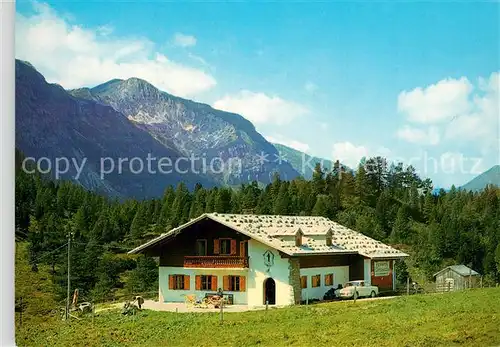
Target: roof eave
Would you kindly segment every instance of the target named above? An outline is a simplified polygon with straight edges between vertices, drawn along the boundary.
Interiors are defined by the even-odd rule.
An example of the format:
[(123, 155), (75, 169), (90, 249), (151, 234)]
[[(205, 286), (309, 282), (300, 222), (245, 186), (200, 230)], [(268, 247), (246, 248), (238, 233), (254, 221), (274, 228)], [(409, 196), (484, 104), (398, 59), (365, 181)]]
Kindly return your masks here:
[(409, 257), (409, 255), (404, 253), (403, 254), (391, 255), (373, 255), (375, 256), (366, 255), (359, 253), (362, 255), (368, 258), (373, 259), (400, 259)]
[(324, 255), (342, 255), (351, 254), (353, 255), (360, 254), (356, 251), (351, 251), (348, 250), (344, 251), (335, 251), (317, 252), (313, 252), (315, 251), (309, 252), (295, 252), (288, 255), (295, 256), (305, 256)]
[(150, 247), (165, 239), (170, 236), (175, 235), (179, 233), (184, 229), (189, 226), (203, 219), (209, 215), (205, 213), (198, 217), (193, 219), (190, 221), (179, 227), (175, 228), (170, 231), (155, 238), (135, 248), (128, 252), (126, 253), (129, 254), (136, 254), (140, 253)]

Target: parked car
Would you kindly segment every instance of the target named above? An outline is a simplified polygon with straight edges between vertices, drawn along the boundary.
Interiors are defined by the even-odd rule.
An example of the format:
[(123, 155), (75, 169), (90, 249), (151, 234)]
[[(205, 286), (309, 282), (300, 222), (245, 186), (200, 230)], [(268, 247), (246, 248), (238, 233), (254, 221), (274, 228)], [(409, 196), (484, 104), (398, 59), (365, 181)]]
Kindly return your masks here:
[(375, 297), (378, 295), (379, 291), (377, 286), (368, 285), (362, 280), (358, 280), (356, 281), (352, 281), (345, 283), (342, 289), (337, 289), (335, 292), (336, 297), (343, 299), (366, 297)]

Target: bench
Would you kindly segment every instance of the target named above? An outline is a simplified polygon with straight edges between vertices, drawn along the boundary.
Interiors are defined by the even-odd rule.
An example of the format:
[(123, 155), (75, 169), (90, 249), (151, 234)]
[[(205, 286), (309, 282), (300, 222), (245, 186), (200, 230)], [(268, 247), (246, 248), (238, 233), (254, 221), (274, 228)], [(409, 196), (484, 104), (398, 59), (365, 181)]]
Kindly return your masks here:
[[(223, 296), (226, 304), (231, 305), (233, 304), (234, 300), (233, 294), (228, 294), (224, 293)], [(216, 293), (206, 293), (205, 296), (207, 299), (214, 296), (220, 296)]]

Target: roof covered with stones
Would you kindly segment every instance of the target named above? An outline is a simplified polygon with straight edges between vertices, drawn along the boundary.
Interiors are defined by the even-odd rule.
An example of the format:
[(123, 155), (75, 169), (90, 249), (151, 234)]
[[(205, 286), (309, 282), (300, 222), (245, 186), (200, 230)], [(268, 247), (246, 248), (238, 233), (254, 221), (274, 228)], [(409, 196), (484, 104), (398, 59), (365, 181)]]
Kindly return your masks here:
[[(383, 243), (341, 225), (324, 217), (308, 216), (257, 215), (253, 214), (230, 214), (206, 213), (136, 248), (128, 253), (138, 253), (164, 239), (205, 218), (209, 218), (228, 227), (289, 255), (341, 254), (358, 254), (371, 258), (400, 258), (408, 255)], [(294, 235), (301, 234), (301, 246), (296, 246)], [(326, 237), (331, 237), (331, 245), (327, 246)]]

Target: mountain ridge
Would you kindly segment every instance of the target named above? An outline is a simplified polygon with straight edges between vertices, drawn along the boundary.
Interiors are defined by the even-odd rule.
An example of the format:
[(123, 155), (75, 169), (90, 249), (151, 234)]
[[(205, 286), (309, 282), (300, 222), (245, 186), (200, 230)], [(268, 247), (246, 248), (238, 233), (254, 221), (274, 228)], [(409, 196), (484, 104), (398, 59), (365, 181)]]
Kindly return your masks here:
[[(226, 164), (208, 173), (211, 178), (224, 185), (237, 185), (255, 180), (264, 184), (270, 182), (274, 173), (278, 172), (284, 179), (292, 179), (300, 175), (290, 164), (274, 161), (278, 156), (277, 149), (261, 135), (250, 121), (238, 114), (215, 109), (209, 105), (178, 97), (160, 90), (147, 81), (137, 78), (131, 78), (124, 80), (115, 79), (92, 88), (82, 88), (68, 91), (73, 95), (96, 101), (111, 106), (130, 120), (138, 127), (148, 132), (163, 145), (179, 150), (183, 155), (190, 156), (204, 157), (208, 160), (219, 158), (227, 164), (232, 159), (237, 159), (241, 169)], [(265, 154), (265, 160), (261, 159)]]
[(477, 176), (465, 184), (460, 187), (460, 189), (474, 191), (472, 192), (477, 192), (484, 189), (489, 185), (493, 185), (500, 186), (500, 165), (494, 165), (494, 166), (482, 173)]
[[(110, 158), (115, 162), (120, 158), (146, 158), (148, 153), (158, 158), (166, 157), (175, 160), (182, 155), (177, 150), (165, 147), (145, 131), (133, 125), (128, 119), (108, 105), (85, 99), (81, 99), (70, 94), (57, 84), (49, 84), (40, 72), (30, 64), (16, 60), (16, 147), (28, 157), (44, 158), (53, 165), (58, 158), (64, 158), (84, 165), (80, 176), (76, 167), (70, 167), (68, 171), (61, 174), (60, 178), (76, 181), (86, 188), (114, 197), (130, 197), (143, 198), (160, 196), (167, 185), (174, 185), (184, 181), (192, 190), (197, 182), (209, 186), (215, 185), (209, 178), (190, 173), (182, 174), (175, 172), (154, 175), (143, 171), (136, 173), (125, 165), (122, 171), (114, 170), (103, 176), (104, 169), (110, 170), (103, 165), (103, 158)], [(183, 170), (187, 169), (186, 164), (180, 163)]]
[[(286, 145), (278, 143), (272, 143), (279, 152), (283, 160), (290, 163), (294, 169), (300, 173), (305, 179), (311, 179), (314, 171), (315, 166), (318, 162), (321, 166), (323, 171), (330, 171), (334, 168), (335, 162), (331, 160), (314, 156), (311, 155)], [(346, 170), (351, 170), (346, 165), (342, 165)]]
[[(87, 188), (103, 192), (111, 196), (140, 198), (159, 196), (167, 186), (183, 182), (191, 189), (199, 182), (208, 187), (215, 185), (235, 186), (255, 180), (262, 184), (269, 183), (276, 172), (284, 179), (289, 180), (299, 176), (298, 172), (288, 163), (272, 159), (279, 156), (276, 148), (260, 134), (252, 123), (240, 115), (215, 109), (208, 105), (185, 99), (161, 91), (147, 81), (138, 78), (114, 79), (94, 87), (66, 90), (60, 85), (47, 82), (42, 74), (30, 63), (16, 60), (16, 147), (28, 157), (47, 157), (54, 161), (58, 157), (76, 158), (80, 160), (87, 156), (88, 163), (79, 179), (75, 178), (75, 167), (61, 177), (75, 180)], [(177, 159), (189, 159), (194, 156), (198, 161), (191, 165), (189, 174), (150, 175), (144, 174), (133, 176), (130, 169), (119, 175), (112, 173), (101, 180), (99, 169), (103, 157), (145, 158), (151, 151), (154, 157)], [(211, 167), (206, 171), (197, 171), (209, 161)], [(185, 169), (189, 166), (187, 162), (180, 166)]]

